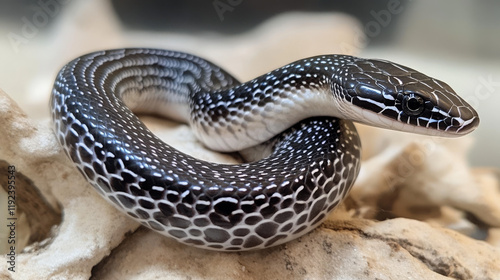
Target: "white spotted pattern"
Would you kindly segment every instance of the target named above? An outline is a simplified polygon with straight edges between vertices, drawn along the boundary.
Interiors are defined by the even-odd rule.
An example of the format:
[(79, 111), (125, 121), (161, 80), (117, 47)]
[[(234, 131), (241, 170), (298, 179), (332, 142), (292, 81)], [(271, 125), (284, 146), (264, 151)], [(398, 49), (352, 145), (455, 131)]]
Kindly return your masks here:
[[(352, 122), (334, 117), (355, 116), (355, 121), (367, 121), (356, 110), (372, 109), (372, 113), (384, 117), (386, 111), (398, 111), (395, 117), (389, 114), (376, 124), (382, 126), (383, 120), (415, 126), (415, 122), (401, 116), (401, 96), (400, 92), (380, 94), (387, 101), (373, 100), (363, 95), (377, 90), (377, 85), (371, 85), (381, 77), (367, 70), (369, 78), (358, 71), (363, 63), (371, 67), (378, 62), (340, 55), (320, 56), (306, 59), (290, 64), (243, 84), (218, 67), (200, 58), (184, 53), (151, 49), (122, 49), (92, 53), (78, 58), (64, 66), (56, 79), (51, 99), (54, 125), (58, 140), (75, 165), (100, 194), (118, 208), (146, 226), (186, 244), (214, 250), (250, 250), (281, 244), (313, 230), (348, 193), (359, 171), (360, 142)], [(268, 156), (258, 161), (236, 165), (227, 165), (204, 162), (175, 150), (150, 132), (132, 111), (153, 113), (190, 123), (199, 139), (207, 146), (217, 150), (228, 151), (241, 150), (266, 141)], [(441, 130), (441, 126), (430, 126), (432, 116), (449, 114), (451, 120), (443, 117), (440, 121), (449, 123), (448, 132), (460, 130), (454, 128), (457, 124), (473, 126), (477, 116), (470, 117), (465, 111), (473, 112), (465, 102), (451, 108), (439, 105), (440, 98), (455, 101), (456, 97), (435, 93), (445, 85), (430, 88), (437, 100), (429, 100), (431, 109), (417, 122), (424, 122), (427, 130)], [(401, 85), (407, 81), (396, 73), (388, 82)]]

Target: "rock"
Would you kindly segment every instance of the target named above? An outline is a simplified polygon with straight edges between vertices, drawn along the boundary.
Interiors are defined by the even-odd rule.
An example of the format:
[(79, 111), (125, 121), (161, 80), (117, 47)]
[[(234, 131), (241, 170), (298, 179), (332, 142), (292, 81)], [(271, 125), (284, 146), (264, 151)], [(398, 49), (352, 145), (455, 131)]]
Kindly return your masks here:
[[(396, 219), (378, 223), (361, 219), (329, 221), (312, 233), (282, 246), (254, 252), (230, 253), (210, 252), (194, 248), (188, 248), (174, 241), (164, 238), (158, 234), (150, 234), (143, 229), (137, 231), (126, 241), (113, 251), (113, 256), (106, 259), (94, 268), (96, 279), (124, 279), (133, 272), (135, 279), (184, 279), (188, 271), (191, 279), (204, 279), (214, 277), (218, 279), (412, 279), (477, 279), (479, 275), (483, 279), (494, 279), (500, 272), (496, 259), (500, 251), (491, 248), (485, 243), (473, 240), (450, 230), (444, 230), (417, 221), (406, 219)], [(470, 253), (470, 247), (478, 248)], [(159, 247), (169, 248), (165, 250), (158, 250)]]
[[(372, 137), (376, 129), (360, 125), (360, 132), (365, 152), (363, 165), (359, 176), (351, 193), (352, 198), (365, 206), (368, 213), (362, 217), (382, 219), (396, 217), (404, 217), (422, 220), (471, 233), (477, 231), (480, 227), (493, 228), (498, 228), (500, 223), (500, 191), (498, 171), (494, 169), (480, 168), (473, 169), (468, 166), (466, 158), (467, 152), (472, 143), (470, 136), (457, 139), (432, 138), (418, 135), (412, 135), (389, 131), (378, 131), (376, 137)], [(377, 142), (384, 143), (385, 148), (380, 148)], [(371, 141), (363, 141), (363, 139), (370, 139)]]

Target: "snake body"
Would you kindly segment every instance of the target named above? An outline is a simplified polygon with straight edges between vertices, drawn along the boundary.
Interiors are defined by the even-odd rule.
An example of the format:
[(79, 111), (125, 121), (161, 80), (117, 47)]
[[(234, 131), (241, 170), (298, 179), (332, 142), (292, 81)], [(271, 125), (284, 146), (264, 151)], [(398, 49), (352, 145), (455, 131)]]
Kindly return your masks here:
[[(181, 52), (140, 48), (102, 51), (81, 56), (65, 65), (57, 76), (51, 96), (52, 117), (57, 137), (65, 152), (88, 181), (109, 202), (144, 225), (183, 243), (214, 250), (250, 250), (278, 245), (303, 235), (320, 224), (348, 193), (359, 171), (360, 141), (352, 121), (404, 131), (444, 136), (456, 136), (468, 133), (479, 124), (477, 113), (446, 84), (414, 70), (388, 61), (364, 59), (345, 55), (329, 55), (313, 57), (294, 62), (242, 84), (219, 67), (201, 58)], [(134, 113), (154, 113), (190, 124), (199, 140), (209, 148), (220, 151), (236, 151), (246, 149), (264, 142), (268, 150), (263, 159), (236, 165), (219, 164), (198, 160), (169, 146), (148, 130)]]

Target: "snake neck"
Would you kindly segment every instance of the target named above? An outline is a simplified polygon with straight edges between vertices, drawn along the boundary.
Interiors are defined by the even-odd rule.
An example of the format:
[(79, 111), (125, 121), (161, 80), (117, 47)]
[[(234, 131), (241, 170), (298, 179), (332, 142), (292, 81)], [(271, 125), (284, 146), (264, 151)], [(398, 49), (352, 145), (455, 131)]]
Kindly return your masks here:
[[(409, 68), (387, 61), (363, 59), (345, 55), (327, 55), (308, 58), (294, 62), (242, 84), (225, 71), (203, 59), (183, 53), (150, 49), (130, 49), (93, 53), (79, 58), (70, 63), (62, 70), (55, 87), (66, 87), (73, 92), (96, 92), (94, 96), (108, 108), (107, 115), (115, 114), (118, 108), (127, 107), (136, 113), (153, 113), (172, 119), (189, 123), (194, 129), (196, 135), (208, 148), (220, 151), (235, 151), (247, 148), (268, 140), (303, 119), (315, 116), (330, 116), (397, 130), (444, 136), (456, 136), (468, 133), (478, 126), (479, 120), (477, 113), (446, 84)], [(79, 83), (70, 82), (78, 77), (84, 77)]]
[(232, 88), (209, 92), (199, 92), (191, 96), (189, 124), (197, 129), (193, 129), (197, 136), (205, 145), (214, 150), (221, 151), (236, 151), (248, 148), (268, 140), (303, 119), (315, 116), (330, 116), (342, 118), (346, 115), (343, 103), (340, 70), (344, 64), (351, 62), (354, 58), (350, 56), (335, 55), (308, 58), (292, 63)]

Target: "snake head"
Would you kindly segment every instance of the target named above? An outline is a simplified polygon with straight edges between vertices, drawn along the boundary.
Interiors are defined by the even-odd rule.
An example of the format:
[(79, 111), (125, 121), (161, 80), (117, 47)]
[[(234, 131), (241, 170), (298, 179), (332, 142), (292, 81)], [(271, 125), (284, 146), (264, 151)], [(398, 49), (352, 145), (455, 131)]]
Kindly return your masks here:
[(447, 84), (407, 67), (387, 61), (381, 60), (355, 59), (338, 75), (339, 81), (344, 89), (345, 100), (354, 107), (342, 110), (346, 117), (359, 122), (386, 128), (422, 134), (450, 137), (465, 135), (473, 131), (479, 125), (479, 117), (476, 111)]

